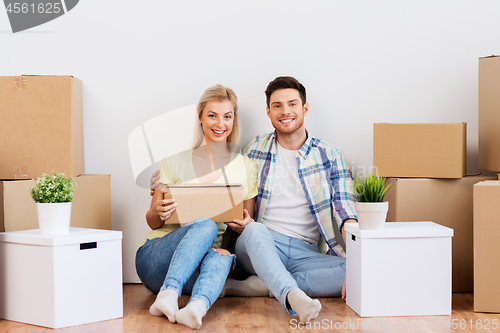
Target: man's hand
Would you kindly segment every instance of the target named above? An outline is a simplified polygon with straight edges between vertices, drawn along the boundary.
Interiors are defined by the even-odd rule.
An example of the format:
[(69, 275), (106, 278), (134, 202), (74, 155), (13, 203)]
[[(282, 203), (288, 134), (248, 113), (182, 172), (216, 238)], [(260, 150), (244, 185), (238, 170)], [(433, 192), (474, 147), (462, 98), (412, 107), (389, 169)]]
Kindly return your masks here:
[(247, 210), (245, 208), (243, 211), (244, 215), (244, 219), (242, 220), (238, 220), (236, 219), (232, 221), (234, 222), (226, 222), (225, 224), (229, 226), (230, 228), (239, 233), (242, 233), (245, 228), (249, 223), (254, 222), (253, 218), (251, 218)]
[(152, 196), (154, 195), (154, 191), (158, 186), (159, 185), (157, 182), (160, 178), (159, 173), (160, 175), (160, 171), (158, 170), (153, 173), (151, 178), (150, 181), (150, 195)]
[(347, 223), (357, 223), (357, 220), (353, 219), (348, 219), (344, 221), (344, 225), (342, 227), (342, 235), (344, 242), (344, 244), (346, 244), (346, 240), (345, 225)]
[(343, 283), (342, 289), (341, 292), (342, 299), (344, 299), (345, 301), (346, 297), (346, 278)]

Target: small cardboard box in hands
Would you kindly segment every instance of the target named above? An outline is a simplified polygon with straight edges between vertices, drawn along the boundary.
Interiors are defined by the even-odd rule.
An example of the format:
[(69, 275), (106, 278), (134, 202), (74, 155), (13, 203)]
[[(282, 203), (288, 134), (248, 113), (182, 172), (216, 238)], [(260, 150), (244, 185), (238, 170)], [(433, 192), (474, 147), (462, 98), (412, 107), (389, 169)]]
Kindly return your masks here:
[(243, 220), (243, 190), (241, 184), (221, 184), (211, 183), (205, 184), (171, 184), (167, 186), (168, 193), (164, 194), (164, 199), (169, 199), (174, 198), (177, 204), (176, 208), (170, 217), (164, 222), (169, 224), (178, 223), (184, 224), (203, 217), (211, 218), (215, 222), (230, 222), (236, 219)]

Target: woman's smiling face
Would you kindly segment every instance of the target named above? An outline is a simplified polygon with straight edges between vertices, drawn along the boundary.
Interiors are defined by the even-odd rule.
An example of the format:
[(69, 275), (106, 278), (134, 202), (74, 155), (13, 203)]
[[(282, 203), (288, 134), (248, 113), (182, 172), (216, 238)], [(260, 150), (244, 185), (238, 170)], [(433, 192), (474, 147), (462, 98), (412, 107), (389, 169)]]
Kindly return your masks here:
[(225, 142), (232, 131), (234, 120), (234, 108), (232, 104), (229, 100), (226, 99), (221, 101), (213, 100), (207, 102), (203, 110), (200, 120), (206, 142)]

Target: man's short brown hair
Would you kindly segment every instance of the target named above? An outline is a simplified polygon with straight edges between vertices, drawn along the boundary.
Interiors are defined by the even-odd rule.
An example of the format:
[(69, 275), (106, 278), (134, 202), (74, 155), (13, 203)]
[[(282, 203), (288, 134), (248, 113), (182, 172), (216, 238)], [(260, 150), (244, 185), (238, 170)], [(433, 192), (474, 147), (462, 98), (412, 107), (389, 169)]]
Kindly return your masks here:
[(304, 86), (296, 79), (292, 77), (288, 76), (280, 76), (271, 81), (268, 85), (265, 91), (267, 107), (270, 107), (270, 98), (273, 92), (277, 90), (286, 89), (294, 89), (298, 91), (303, 105), (306, 103), (306, 90)]

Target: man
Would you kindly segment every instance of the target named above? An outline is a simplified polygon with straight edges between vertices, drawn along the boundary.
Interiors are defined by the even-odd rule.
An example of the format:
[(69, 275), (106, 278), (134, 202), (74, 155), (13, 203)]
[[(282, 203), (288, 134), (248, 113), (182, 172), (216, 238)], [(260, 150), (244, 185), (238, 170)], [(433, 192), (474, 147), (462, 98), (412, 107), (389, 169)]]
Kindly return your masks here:
[[(269, 84), (266, 90), (267, 113), (276, 132), (256, 137), (247, 147), (243, 153), (258, 163), (258, 192), (255, 214), (256, 223), (247, 215), (243, 221), (237, 220), (227, 224), (241, 233), (236, 244), (237, 263), (249, 274), (257, 274), (268, 287), (272, 293), (290, 313), (296, 312), (302, 322), (308, 322), (317, 317), (321, 308), (320, 302), (309, 297), (324, 297), (345, 296), (345, 260), (343, 250), (335, 238), (333, 223), (337, 223), (342, 231), (344, 223), (356, 222), (352, 177), (342, 152), (335, 147), (313, 137), (305, 130), (304, 119), (309, 110), (304, 86), (292, 77), (278, 77)], [(321, 237), (327, 243), (331, 255), (321, 254), (317, 248)]]

